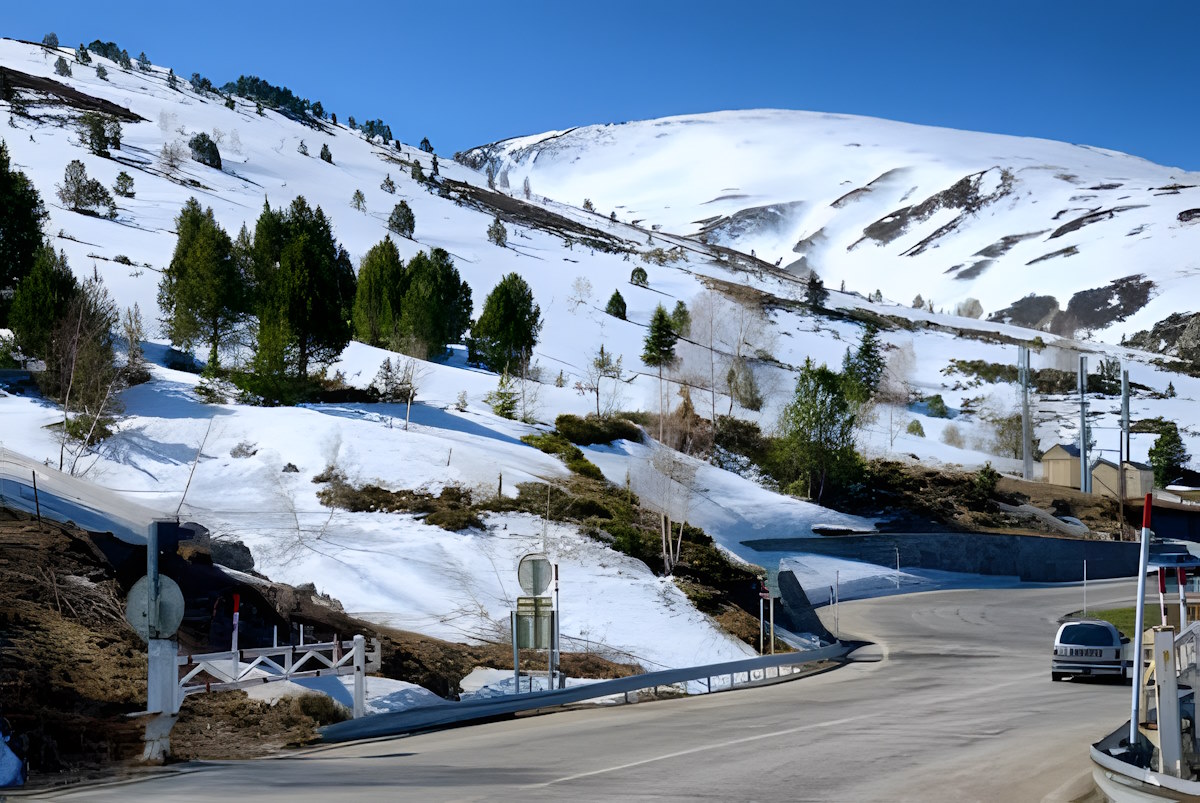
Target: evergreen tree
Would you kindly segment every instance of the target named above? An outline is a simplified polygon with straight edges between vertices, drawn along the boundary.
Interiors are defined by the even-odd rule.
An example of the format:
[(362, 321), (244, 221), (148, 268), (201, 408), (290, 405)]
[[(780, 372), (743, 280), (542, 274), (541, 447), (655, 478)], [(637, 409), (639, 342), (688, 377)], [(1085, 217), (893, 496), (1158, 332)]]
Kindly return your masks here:
[(425, 182), (425, 176), (420, 163), (414, 160), (411, 165), (410, 172), (414, 181), (421, 182)]
[(55, 252), (48, 244), (37, 248), (32, 269), (20, 282), (13, 297), (9, 325), (14, 334), (17, 347), (27, 356), (35, 356), (44, 359), (48, 356), (51, 336), (56, 322), (63, 317), (69, 304), (78, 291), (78, 285), (63, 252)]
[(381, 189), (388, 194), (394, 194), (396, 190), (395, 184), (390, 176), (389, 172), (381, 184)]
[(259, 285), (260, 350), (265, 349), (262, 360), (256, 359), (257, 366), (268, 365), (276, 372), (290, 352), (296, 375), (306, 379), (311, 363), (327, 364), (336, 358), (348, 343), (352, 332), (351, 319), (355, 293), (355, 276), (348, 253), (335, 240), (330, 222), (318, 206), (314, 211), (300, 195), (285, 213), (266, 209), (260, 218), (255, 235), (255, 269)]
[(645, 340), (641, 359), (644, 364), (658, 369), (659, 385), (659, 440), (663, 439), (663, 425), (665, 417), (663, 390), (663, 368), (674, 364), (676, 358), (675, 347), (678, 337), (673, 328), (671, 319), (664, 307), (659, 303), (653, 313)]
[(173, 71), (173, 69), (169, 69), (167, 80), (167, 84), (169, 88), (173, 90), (177, 88), (177, 78)]
[(139, 69), (145, 72), (150, 72), (151, 63), (148, 57), (144, 51), (142, 51), (137, 58)]
[(921, 294), (917, 294), (914, 298), (912, 304), (912, 309), (923, 309), (925, 305), (925, 301)]
[(530, 182), (528, 176), (524, 178), (523, 185), (523, 194), (526, 199), (531, 199), (531, 187)]
[(618, 289), (614, 291), (606, 306), (606, 313), (620, 319), (625, 320), (627, 311), (626, 304)]
[(678, 300), (671, 314), (671, 319), (673, 331), (680, 337), (687, 337), (690, 333), (691, 321), (690, 314), (686, 305), (682, 300)]
[(232, 341), (246, 308), (246, 288), (235, 258), (233, 244), (228, 235), (216, 222), (211, 207), (203, 211), (195, 198), (189, 198), (176, 219), (178, 238), (173, 256), (160, 281), (158, 299), (164, 330), (171, 342), (186, 349), (202, 343), (208, 346), (208, 367), (213, 372), (219, 363), (219, 350)]
[(97, 180), (88, 178), (84, 164), (78, 160), (71, 160), (65, 171), (63, 184), (58, 186), (56, 194), (65, 206), (71, 210), (79, 213), (116, 218), (116, 208), (111, 194), (105, 186)]
[(408, 262), (405, 279), (406, 287), (400, 305), (399, 333), (410, 345), (418, 347), (424, 354), (418, 353), (411, 356), (434, 359), (441, 357), (450, 343), (458, 343), (470, 325), (472, 298), (470, 287), (461, 278), (448, 252), (436, 247), (428, 256), (421, 251)]
[(305, 156), (309, 156), (309, 150), (304, 140), (301, 139), (297, 149), (297, 152)]
[(117, 196), (125, 198), (135, 198), (134, 183), (133, 179), (126, 171), (120, 171), (115, 181), (113, 189)]
[(106, 157), (110, 156), (109, 147), (119, 150), (122, 136), (122, 131), (118, 120), (96, 112), (85, 112), (80, 119), (80, 134), (85, 144), (93, 155)]
[(365, 211), (366, 207), (365, 197), (360, 189), (356, 189), (352, 195), (351, 204), (352, 208), (358, 211)]
[(412, 240), (415, 230), (415, 216), (406, 201), (401, 200), (394, 207), (388, 219), (387, 228), (395, 234)]
[(842, 374), (846, 396), (852, 402), (862, 404), (873, 398), (882, 378), (885, 365), (885, 361), (877, 327), (872, 324), (866, 324), (858, 349), (852, 351), (848, 349), (844, 357)]
[(76, 61), (81, 64), (91, 64), (91, 56), (86, 46), (81, 43), (76, 50)]
[(1149, 463), (1153, 467), (1155, 483), (1159, 488), (1165, 487), (1178, 477), (1181, 470), (1191, 459), (1179, 434), (1177, 425), (1173, 422), (1163, 422), (1159, 428), (1159, 435), (1149, 452)]
[(323, 143), (319, 155), (320, 159), (328, 163), (332, 164), (332, 155), (327, 143)]
[(0, 274), (0, 328), (6, 327), (13, 293), (19, 281), (32, 270), (38, 250), (43, 243), (42, 226), (47, 217), (47, 213), (37, 190), (24, 173), (12, 167), (6, 143), (0, 139), (0, 211)]
[(514, 380), (505, 369), (499, 376), (496, 390), (485, 395), (484, 400), (491, 408), (494, 414), (507, 419), (515, 419), (518, 401), (518, 395), (514, 387)]
[(406, 273), (404, 264), (394, 243), (389, 236), (368, 250), (361, 261), (358, 275), (352, 316), (357, 339), (370, 345), (379, 346), (387, 345), (397, 330), (399, 301), (406, 287)]
[(853, 404), (845, 397), (843, 381), (839, 375), (825, 366), (817, 367), (807, 358), (798, 378), (792, 401), (783, 410), (777, 426), (778, 437), (772, 449), (773, 472), (781, 485), (797, 490), (803, 489), (806, 496), (820, 502), (828, 485), (844, 483), (852, 478), (857, 465), (853, 436), (856, 420)]
[(487, 238), (494, 244), (502, 248), (506, 247), (507, 241), (507, 230), (497, 214), (487, 230)]
[(817, 276), (815, 272), (810, 272), (805, 289), (805, 303), (809, 306), (811, 310), (815, 311), (823, 307), (827, 300), (829, 295), (828, 291), (824, 286), (823, 281)]
[(55, 49), (59, 48), (59, 40), (57, 36), (53, 31), (45, 35), (42, 41), (43, 46), (48, 48)]
[(54, 66), (55, 72), (58, 76), (68, 77), (72, 75), (72, 72), (70, 66), (62, 56), (59, 56), (56, 61)]
[(528, 363), (542, 326), (540, 307), (535, 303), (530, 287), (517, 273), (510, 273), (501, 279), (485, 300), (479, 319), (472, 327), (473, 350), (490, 370), (523, 369)]
[(127, 308), (121, 322), (121, 326), (126, 346), (125, 380), (128, 385), (135, 385), (149, 381), (150, 373), (145, 358), (142, 343), (145, 337), (144, 327), (139, 307), (136, 302), (132, 308)]
[(325, 112), (320, 101), (315, 101), (311, 107), (311, 115), (317, 119), (325, 119)]
[(128, 70), (132, 68), (132, 62), (126, 49), (122, 49), (113, 60), (123, 69)]
[(107, 81), (107, 70), (103, 64), (98, 64), (96, 68), (96, 75), (98, 79), (103, 81)]
[(1165, 398), (1172, 398), (1176, 397), (1176, 390), (1172, 382), (1170, 380), (1164, 394)]
[(419, 145), (419, 149), (427, 153), (433, 153), (434, 149), (427, 137), (423, 137)]
[(637, 266), (631, 271), (630, 282), (636, 286), (644, 287), (648, 287), (648, 274), (644, 267), (640, 266)]
[(234, 98), (232, 96), (225, 98), (225, 107), (230, 110), (236, 110), (236, 104)]

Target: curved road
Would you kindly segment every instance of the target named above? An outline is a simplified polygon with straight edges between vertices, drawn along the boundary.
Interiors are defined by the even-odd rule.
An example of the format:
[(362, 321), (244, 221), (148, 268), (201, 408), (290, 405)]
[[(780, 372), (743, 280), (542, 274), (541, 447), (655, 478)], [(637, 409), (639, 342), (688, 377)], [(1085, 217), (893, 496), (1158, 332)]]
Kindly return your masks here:
[[(88, 788), (54, 796), (63, 800), (253, 801), (346, 800), (586, 800), (635, 799), (849, 801), (1037, 801), (1089, 772), (1088, 745), (1128, 719), (1129, 687), (1096, 683), (1051, 683), (1048, 656), (1059, 615), (1082, 607), (1082, 590), (1073, 587), (941, 591), (846, 603), (840, 607), (841, 631), (876, 642), (881, 660), (857, 662), (828, 673), (779, 685), (711, 696), (525, 718), (417, 736), (332, 747), (280, 759), (182, 765), (180, 771), (137, 783)], [(1088, 597), (1093, 608), (1130, 605), (1136, 593), (1133, 579), (1089, 584)]]

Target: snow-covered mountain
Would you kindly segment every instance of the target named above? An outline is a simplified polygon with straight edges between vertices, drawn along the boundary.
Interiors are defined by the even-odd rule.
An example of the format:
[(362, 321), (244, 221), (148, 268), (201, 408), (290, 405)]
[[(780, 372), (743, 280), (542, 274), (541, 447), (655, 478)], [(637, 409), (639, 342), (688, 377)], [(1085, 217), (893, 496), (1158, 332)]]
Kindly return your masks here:
[[(855, 116), (755, 109), (570, 129), (511, 139), (459, 154), (464, 163), (492, 170), (516, 188), (527, 179), (535, 192), (581, 205), (587, 197), (601, 214), (739, 249), (794, 272), (816, 271), (827, 284), (908, 304), (917, 295), (947, 313), (970, 298), (978, 299), (985, 314), (1058, 332), (1094, 331), (1112, 342), (1180, 310), (1180, 299), (1200, 299), (1200, 175), (1108, 150), (1038, 139), (951, 130)], [(1013, 303), (1031, 293), (1052, 297), (1064, 314), (1051, 321), (1050, 306), (1005, 311)], [(1114, 292), (1077, 295), (1114, 285)]]
[[(353, 480), (392, 489), (466, 487), (483, 497), (525, 481), (553, 481), (567, 474), (561, 462), (519, 441), (563, 412), (588, 413), (595, 400), (574, 390), (599, 345), (623, 361), (625, 382), (614, 383), (619, 409), (657, 410), (659, 379), (639, 361), (647, 324), (656, 306), (691, 305), (710, 286), (744, 301), (719, 312), (731, 321), (751, 309), (763, 316), (713, 351), (685, 342), (672, 378), (694, 383), (693, 402), (702, 413), (733, 407), (720, 382), (730, 348), (742, 349), (758, 375), (764, 405), (735, 412), (770, 429), (806, 357), (835, 366), (860, 336), (864, 318), (893, 323), (884, 340), (912, 357), (909, 380), (917, 395), (942, 394), (950, 409), (1012, 411), (1013, 387), (944, 374), (955, 357), (1013, 364), (1016, 344), (1037, 334), (1014, 325), (912, 310), (907, 299), (922, 292), (940, 308), (973, 294), (990, 313), (1028, 292), (1054, 294), (1065, 306), (1072, 293), (1141, 271), (1155, 281), (1150, 304), (1125, 323), (1145, 328), (1189, 300), (1192, 229), (1165, 219), (1191, 203), (1190, 187), (1153, 193), (1144, 188), (1189, 184), (1188, 176), (1127, 157), (1062, 145), (796, 113), (738, 113), (582, 130), (494, 146), (494, 190), (485, 171), (441, 158), (438, 182), (413, 180), (412, 164), (431, 175), (435, 156), (410, 146), (370, 139), (343, 124), (294, 118), (248, 100), (195, 92), (184, 78), (172, 89), (166, 66), (125, 69), (96, 54), (92, 66), (76, 64), (71, 51), (0, 39), (0, 73), (18, 103), (0, 99), (0, 135), (49, 208), (47, 234), (80, 277), (99, 273), (122, 308), (138, 303), (149, 322), (156, 318), (158, 280), (175, 247), (174, 218), (192, 195), (232, 234), (254, 223), (264, 204), (284, 208), (299, 194), (324, 210), (355, 262), (384, 236), (391, 207), (405, 199), (415, 214), (415, 239), (393, 238), (406, 260), (422, 249), (445, 248), (472, 289), (476, 313), (501, 276), (516, 271), (529, 282), (545, 322), (534, 355), (543, 375), (531, 425), (498, 419), (483, 400), (498, 377), (465, 364), (461, 348), (443, 362), (426, 364), (408, 430), (399, 405), (351, 404), (275, 409), (198, 403), (195, 375), (165, 368), (164, 341), (152, 330), (153, 381), (124, 392), (126, 415), (98, 453), (88, 478), (173, 514), (177, 510), (248, 544), (263, 570), (285, 582), (311, 582), (376, 620), (450, 638), (486, 638), (502, 630), (515, 595), (515, 560), (523, 552), (544, 548), (563, 565), (564, 635), (655, 666), (701, 663), (742, 655), (745, 649), (694, 608), (672, 583), (568, 526), (549, 526), (523, 513), (490, 516), (486, 532), (448, 533), (408, 515), (331, 511), (319, 504), (312, 478), (336, 461)], [(813, 522), (860, 525), (867, 522), (777, 494), (720, 468), (697, 462), (687, 516), (739, 559), (767, 561), (741, 545), (747, 538), (808, 533)], [(1162, 415), (1193, 427), (1200, 382), (1151, 363), (1151, 354), (1048, 335), (1033, 367), (1070, 368), (1079, 350), (1130, 359), (1136, 417)], [(889, 430), (886, 415), (862, 434), (865, 452), (1013, 470), (1018, 462), (993, 454), (978, 415), (931, 419), (915, 409), (925, 436)], [(1102, 182), (1140, 193), (1085, 207), (1149, 203), (1050, 239), (1051, 230), (1014, 244), (968, 280), (929, 267), (944, 256), (1068, 222), (1079, 215), (1053, 213), (1085, 201), (1050, 201), (1031, 193), (1034, 184), (1070, 195), (1122, 196), (1121, 188), (1085, 190)], [(0, 395), (0, 444), (39, 461), (58, 456), (51, 425), (62, 413), (39, 399)], [(134, 198), (119, 198), (114, 221), (68, 211), (54, 197), (68, 163), (77, 159), (106, 186), (123, 170), (134, 177)], [(605, 476), (656, 505), (650, 446), (622, 442), (584, 450)], [(870, 239), (847, 251), (867, 225), (977, 175), (888, 243)], [(122, 118), (123, 143), (106, 158), (88, 152), (78, 130), (81, 111), (101, 107)], [(800, 239), (830, 289), (831, 315), (813, 315), (798, 303), (804, 288), (793, 246)], [(333, 367), (353, 386), (366, 387), (389, 352), (353, 342)], [(222, 152), (221, 170), (187, 159), (173, 168), (162, 150), (207, 131)], [(1074, 417), (1051, 417), (1047, 406), (1038, 429), (1044, 445), (1073, 437)], [(1017, 261), (1075, 244), (1081, 253), (1018, 268), (1027, 288), (1011, 276)], [(911, 257), (899, 253), (955, 220), (959, 225)], [(506, 248), (489, 242), (485, 231), (497, 215), (509, 229)], [(602, 311), (614, 289), (627, 301), (625, 320)], [(1072, 274), (1087, 254), (1097, 262), (1087, 281)], [(1144, 458), (1153, 436), (1136, 436), (1133, 456)], [(865, 300), (877, 288), (903, 304)], [(1200, 433), (1184, 429), (1192, 453), (1200, 452)], [(60, 54), (72, 65), (70, 77), (54, 73)], [(645, 286), (629, 281), (639, 265), (649, 273)], [(1147, 225), (1139, 236), (1111, 227)], [(976, 210), (961, 219), (954, 198)], [(1155, 398), (1172, 381), (1178, 397)], [(1010, 224), (1000, 210), (1029, 216)], [(366, 209), (350, 204), (359, 189)], [(395, 194), (380, 187), (390, 174)]]

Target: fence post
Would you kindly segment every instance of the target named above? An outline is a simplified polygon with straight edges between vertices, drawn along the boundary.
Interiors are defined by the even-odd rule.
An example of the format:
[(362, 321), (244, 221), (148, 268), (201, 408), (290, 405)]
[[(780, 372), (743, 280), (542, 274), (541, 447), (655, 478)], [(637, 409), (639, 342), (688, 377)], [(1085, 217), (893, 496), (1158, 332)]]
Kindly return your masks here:
[(357, 719), (365, 716), (365, 637), (358, 633), (353, 640), (354, 684), (353, 718)]

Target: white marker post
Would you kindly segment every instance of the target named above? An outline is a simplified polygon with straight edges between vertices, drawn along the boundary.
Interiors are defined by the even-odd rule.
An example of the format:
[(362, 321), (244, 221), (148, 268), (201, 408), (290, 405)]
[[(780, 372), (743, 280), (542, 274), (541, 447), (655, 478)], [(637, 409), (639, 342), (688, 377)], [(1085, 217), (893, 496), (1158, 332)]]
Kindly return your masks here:
[(238, 638), (240, 607), (240, 594), (234, 592), (233, 599), (232, 634), (231, 641), (232, 658), (230, 682), (236, 682), (238, 679), (240, 667), (238, 649)]
[(1186, 583), (1186, 570), (1183, 566), (1176, 569), (1177, 578), (1180, 616), (1179, 633), (1182, 633), (1188, 626), (1188, 620), (1185, 591)]
[(1141, 544), (1135, 613), (1135, 629), (1130, 727), (1128, 744), (1131, 749), (1138, 743), (1139, 712), (1143, 681), (1142, 659), (1144, 626), (1144, 600), (1146, 589), (1146, 573), (1148, 569), (1152, 494), (1147, 493), (1144, 499), (1143, 524), (1141, 532)]

